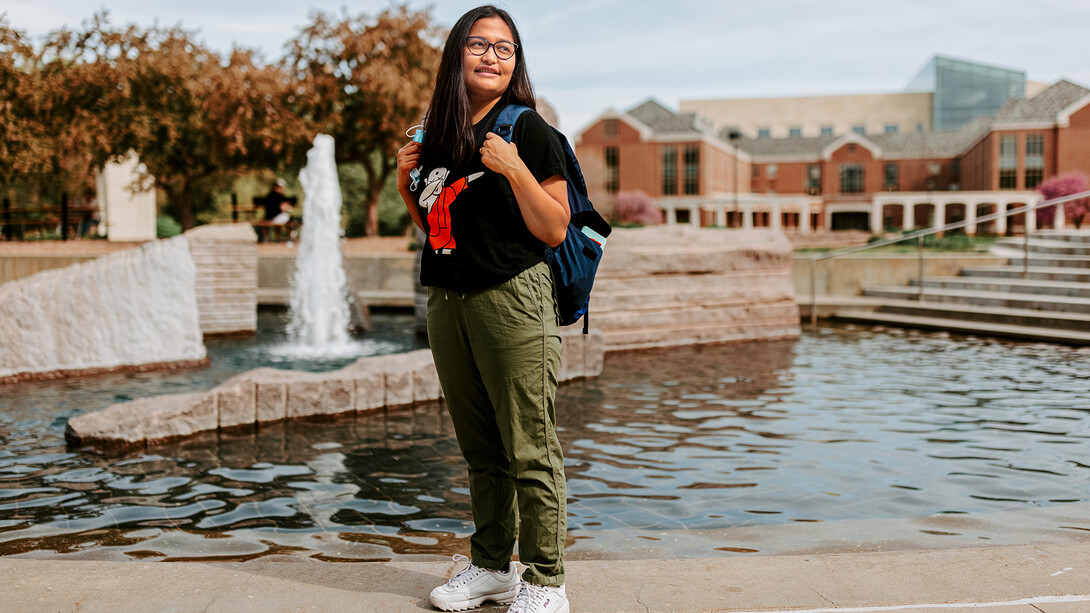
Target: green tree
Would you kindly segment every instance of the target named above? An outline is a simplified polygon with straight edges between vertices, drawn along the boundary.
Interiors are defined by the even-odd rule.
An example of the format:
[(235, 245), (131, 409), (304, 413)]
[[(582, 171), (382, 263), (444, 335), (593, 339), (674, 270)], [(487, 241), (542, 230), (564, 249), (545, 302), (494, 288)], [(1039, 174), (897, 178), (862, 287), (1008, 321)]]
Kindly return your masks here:
[(296, 106), (316, 132), (327, 133), (335, 138), (337, 163), (357, 163), (365, 175), (364, 230), (367, 235), (376, 236), (379, 230), (378, 203), (384, 187), (396, 171), (396, 151), (406, 142), (405, 129), (420, 122), (427, 103), (439, 57), (439, 31), (428, 11), (412, 11), (402, 5), (390, 8), (373, 19), (365, 15), (339, 17), (323, 12), (312, 13), (311, 20), (290, 43), (285, 65), (296, 81)]

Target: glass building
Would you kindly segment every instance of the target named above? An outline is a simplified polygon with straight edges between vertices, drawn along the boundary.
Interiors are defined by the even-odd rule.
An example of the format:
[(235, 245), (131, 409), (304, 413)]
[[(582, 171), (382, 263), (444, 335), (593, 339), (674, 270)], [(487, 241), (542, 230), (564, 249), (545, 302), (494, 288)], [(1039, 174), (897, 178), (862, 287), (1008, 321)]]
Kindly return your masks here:
[(932, 92), (932, 129), (937, 131), (956, 130), (977, 117), (995, 114), (1003, 104), (1012, 98), (1025, 98), (1026, 72), (990, 66), (939, 56), (935, 56), (910, 83), (905, 92)]

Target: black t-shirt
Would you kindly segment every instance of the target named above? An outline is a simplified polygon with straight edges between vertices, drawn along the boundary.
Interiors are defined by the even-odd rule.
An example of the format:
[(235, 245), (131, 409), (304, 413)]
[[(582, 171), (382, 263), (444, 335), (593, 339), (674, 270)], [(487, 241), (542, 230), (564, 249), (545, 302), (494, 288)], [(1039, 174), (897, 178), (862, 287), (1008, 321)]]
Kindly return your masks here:
[[(422, 249), (421, 281), (423, 285), (462, 291), (487, 288), (504, 282), (544, 260), (546, 245), (528, 230), (507, 178), (484, 167), (478, 152), (504, 106), (500, 103), (474, 128), (475, 138), (474, 153), (470, 159), (451, 168), (439, 161), (425, 159), (417, 189), (414, 193), (427, 236)], [(513, 127), (512, 142), (517, 145), (519, 155), (537, 181), (565, 175), (565, 159), (562, 147), (551, 127), (535, 112), (524, 112)]]

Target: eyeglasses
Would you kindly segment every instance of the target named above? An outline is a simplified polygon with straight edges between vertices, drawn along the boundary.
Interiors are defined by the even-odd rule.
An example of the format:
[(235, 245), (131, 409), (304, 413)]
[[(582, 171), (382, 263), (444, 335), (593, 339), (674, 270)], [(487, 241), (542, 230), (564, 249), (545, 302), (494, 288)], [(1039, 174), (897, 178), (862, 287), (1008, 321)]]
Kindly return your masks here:
[(466, 47), (472, 55), (479, 56), (483, 56), (491, 46), (499, 60), (507, 60), (511, 58), (515, 55), (518, 45), (508, 41), (499, 41), (495, 43), (490, 43), (487, 39), (477, 36), (469, 36), (466, 40)]

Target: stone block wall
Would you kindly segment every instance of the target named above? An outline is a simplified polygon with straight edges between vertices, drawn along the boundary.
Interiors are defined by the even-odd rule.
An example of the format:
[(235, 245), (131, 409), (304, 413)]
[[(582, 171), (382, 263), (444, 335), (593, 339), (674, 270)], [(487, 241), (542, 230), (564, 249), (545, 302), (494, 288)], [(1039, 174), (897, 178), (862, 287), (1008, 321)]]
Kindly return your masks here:
[(201, 330), (207, 335), (245, 333), (257, 331), (257, 298), (258, 262), (255, 233), (249, 224), (203, 225), (186, 233), (196, 273), (195, 283)]
[(195, 287), (196, 273), (185, 236), (158, 241), (64, 268), (49, 270), (0, 286), (0, 381), (55, 377), (128, 368), (143, 369), (154, 366), (203, 364), (207, 359), (198, 320)]
[[(67, 424), (66, 437), (72, 444), (96, 444), (119, 447), (140, 446), (191, 435), (201, 431), (246, 427), (281, 420), (335, 415), (352, 412), (362, 413), (411, 407), (441, 399), (442, 392), (429, 349), (409, 353), (362, 358), (339, 370), (326, 373), (313, 373), (260, 368), (237, 375), (208, 392), (159, 396), (114, 405), (104, 410), (72, 417)], [(602, 371), (604, 350), (602, 333), (583, 335), (577, 331), (565, 331), (559, 381), (598, 376)]]
[(745, 230), (699, 229), (686, 226), (616, 229), (609, 238), (591, 299), (590, 327), (603, 332), (606, 352), (705, 343), (792, 338), (800, 335), (800, 320), (791, 273), (792, 245), (781, 232), (770, 230)]

